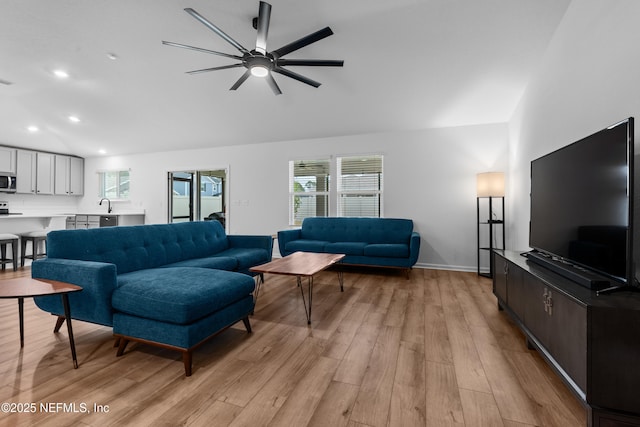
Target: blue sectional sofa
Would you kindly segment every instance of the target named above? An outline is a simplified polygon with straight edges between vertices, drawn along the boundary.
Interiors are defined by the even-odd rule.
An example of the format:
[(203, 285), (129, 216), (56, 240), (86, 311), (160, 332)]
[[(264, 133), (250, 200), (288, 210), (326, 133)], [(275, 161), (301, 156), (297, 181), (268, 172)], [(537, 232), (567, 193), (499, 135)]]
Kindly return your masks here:
[[(72, 318), (113, 327), (113, 331), (119, 345), (117, 355), (122, 355), (129, 341), (138, 341), (182, 351), (186, 376), (192, 375), (192, 352), (200, 343), (241, 320), (251, 333), (248, 316), (254, 309), (253, 291), (255, 283), (249, 272), (249, 267), (271, 261), (273, 240), (272, 236), (251, 236), (227, 235), (218, 221), (205, 221), (168, 224), (111, 227), (92, 229), (51, 231), (47, 238), (47, 258), (35, 261), (32, 265), (32, 277), (62, 281), (83, 287), (83, 291), (69, 296)], [(36, 297), (34, 302), (43, 310), (63, 317), (64, 310), (58, 298)], [(63, 324), (59, 316), (56, 331)]]
[(399, 268), (408, 270), (417, 262), (420, 246), (420, 235), (413, 230), (413, 221), (409, 219), (384, 218), (309, 217), (304, 219), (300, 229), (291, 229), (278, 232), (278, 245), (280, 254), (284, 257), (297, 251), (345, 254), (342, 264), (362, 265)]

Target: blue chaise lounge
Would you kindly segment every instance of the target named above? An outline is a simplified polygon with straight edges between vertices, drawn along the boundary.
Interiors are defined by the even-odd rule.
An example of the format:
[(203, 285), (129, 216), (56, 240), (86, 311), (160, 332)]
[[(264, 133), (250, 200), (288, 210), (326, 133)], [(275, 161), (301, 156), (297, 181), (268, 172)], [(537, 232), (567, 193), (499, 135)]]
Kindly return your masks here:
[[(249, 273), (249, 267), (271, 261), (273, 236), (249, 236), (227, 235), (218, 221), (205, 221), (167, 224), (113, 227), (78, 230), (62, 230), (49, 232), (47, 240), (48, 258), (35, 261), (32, 265), (32, 277), (62, 281), (82, 286), (84, 291), (69, 296), (72, 318), (112, 327), (119, 346), (117, 356), (122, 355), (129, 340), (142, 342), (182, 351), (186, 376), (192, 375), (192, 352), (197, 346), (221, 331), (242, 320), (248, 332), (252, 332), (248, 316), (254, 309), (253, 291), (256, 283)], [(62, 305), (58, 298), (36, 297), (35, 301), (38, 307), (59, 316), (55, 331), (59, 329), (64, 319)]]

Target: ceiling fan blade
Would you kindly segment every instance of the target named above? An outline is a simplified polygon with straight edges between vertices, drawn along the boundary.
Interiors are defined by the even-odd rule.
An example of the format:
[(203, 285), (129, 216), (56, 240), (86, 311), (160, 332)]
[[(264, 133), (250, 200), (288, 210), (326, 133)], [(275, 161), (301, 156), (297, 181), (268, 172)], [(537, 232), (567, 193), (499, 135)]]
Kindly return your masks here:
[(299, 81), (317, 88), (322, 84), (318, 82), (284, 68), (279, 68), (279, 67), (274, 69), (271, 71), (276, 72)]
[(209, 68), (202, 69), (185, 72), (188, 74), (195, 74), (207, 72), (234, 68), (241, 67), (245, 66), (241, 63), (237, 64), (234, 64)]
[(333, 34), (333, 31), (328, 27), (324, 28), (293, 42), (271, 52), (274, 57), (280, 57), (284, 56), (289, 53), (302, 48), (308, 45), (318, 41), (329, 36)]
[(257, 24), (257, 32), (256, 51), (266, 55), (266, 50), (268, 33), (270, 21), (271, 8), (271, 4), (261, 1), (260, 1), (258, 21)]
[(231, 90), (237, 90), (241, 84), (245, 81), (250, 77), (251, 73), (249, 69), (247, 69), (245, 73), (238, 79), (230, 89)]
[(237, 49), (243, 53), (249, 53), (249, 51), (215, 25), (209, 21), (197, 12), (191, 8), (185, 8), (184, 10), (207, 27), (213, 31)]
[(342, 67), (345, 61), (341, 60), (327, 60), (305, 59), (278, 59), (276, 63), (279, 66), (331, 66)]
[(242, 57), (237, 55), (233, 55), (201, 48), (183, 44), (166, 41), (162, 41), (163, 44), (169, 46), (183, 48), (212, 54), (226, 57), (235, 59), (242, 60)]
[(266, 77), (267, 82), (273, 91), (275, 95), (279, 95), (282, 94), (282, 93), (273, 76), (270, 72)]

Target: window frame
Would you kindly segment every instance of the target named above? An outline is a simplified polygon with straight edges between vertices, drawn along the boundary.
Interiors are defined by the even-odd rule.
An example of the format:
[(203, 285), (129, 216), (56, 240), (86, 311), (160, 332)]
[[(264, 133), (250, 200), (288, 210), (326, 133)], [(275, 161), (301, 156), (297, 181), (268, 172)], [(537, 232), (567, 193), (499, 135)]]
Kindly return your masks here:
[[(98, 198), (107, 198), (112, 201), (129, 201), (131, 192), (131, 169), (125, 169), (101, 170), (97, 171), (98, 177)], [(115, 174), (115, 181), (116, 195), (115, 197), (111, 196), (106, 192), (107, 178), (108, 174)], [(128, 188), (126, 192), (122, 192), (120, 188), (123, 184), (122, 175), (125, 171), (127, 173), (128, 183)]]
[[(324, 197), (326, 201), (326, 205), (324, 209), (326, 214), (325, 216), (329, 216), (331, 211), (331, 158), (327, 157), (320, 157), (320, 158), (293, 160), (289, 160), (289, 226), (299, 226), (307, 216), (302, 218), (298, 217), (299, 200), (303, 197)], [(311, 171), (309, 176), (314, 176), (312, 168), (324, 166), (326, 170), (324, 186), (326, 187), (326, 191), (317, 191), (317, 182), (316, 185), (316, 190), (312, 191), (305, 189), (301, 183), (296, 181), (296, 177), (300, 177), (305, 175), (295, 175), (296, 163), (305, 163), (310, 165)], [(303, 191), (296, 190), (296, 184), (303, 187)]]
[[(352, 217), (356, 216), (373, 217), (383, 217), (384, 197), (384, 156), (381, 154), (366, 154), (364, 155), (345, 155), (336, 157), (336, 181), (337, 185), (336, 192), (336, 205), (337, 209), (336, 216), (341, 217)], [(365, 169), (369, 169), (372, 171), (379, 170), (369, 174), (362, 172), (362, 175), (372, 175), (377, 174), (377, 178), (370, 182), (378, 187), (375, 189), (346, 189), (345, 181), (344, 177), (355, 175), (353, 172), (355, 168), (350, 170), (344, 167), (346, 162), (352, 163), (371, 160), (375, 163), (365, 165)], [(364, 214), (355, 215), (349, 215), (345, 214), (345, 203), (346, 199), (342, 196), (351, 197), (356, 197), (369, 196), (373, 197), (377, 203), (377, 216)], [(379, 161), (379, 168), (375, 165)]]
[[(364, 215), (368, 217), (384, 217), (384, 153), (368, 153), (366, 154), (354, 154), (335, 156), (335, 155), (300, 158), (288, 161), (289, 173), (288, 181), (289, 191), (288, 196), (289, 226), (294, 227), (300, 226), (306, 216), (301, 217), (298, 213), (297, 206), (301, 197), (316, 197), (321, 196), (326, 197), (325, 215), (314, 215), (319, 216), (353, 217), (357, 215), (346, 215), (343, 207), (345, 199), (342, 197), (350, 197), (373, 196), (377, 205), (377, 215)], [(379, 171), (376, 178), (377, 188), (373, 189), (369, 188), (361, 189), (345, 188), (342, 177), (349, 175), (344, 173), (341, 167), (345, 161), (359, 161), (363, 159), (375, 159), (379, 164)], [(323, 162), (328, 172), (325, 178), (326, 191), (310, 191), (306, 189), (300, 191), (300, 182), (296, 183), (296, 178), (304, 175), (296, 174), (295, 165), (303, 162), (312, 165)], [(298, 185), (297, 192), (295, 186)]]

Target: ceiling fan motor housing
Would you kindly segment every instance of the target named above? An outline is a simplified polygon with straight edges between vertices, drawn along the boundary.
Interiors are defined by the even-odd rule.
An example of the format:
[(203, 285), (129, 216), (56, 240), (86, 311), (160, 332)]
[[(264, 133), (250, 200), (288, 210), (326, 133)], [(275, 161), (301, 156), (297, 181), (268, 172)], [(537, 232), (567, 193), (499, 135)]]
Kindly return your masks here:
[(243, 58), (243, 63), (247, 68), (260, 67), (266, 68), (270, 71), (274, 68), (274, 59), (272, 55), (268, 54), (264, 55), (254, 50), (252, 50), (249, 54), (245, 54)]

